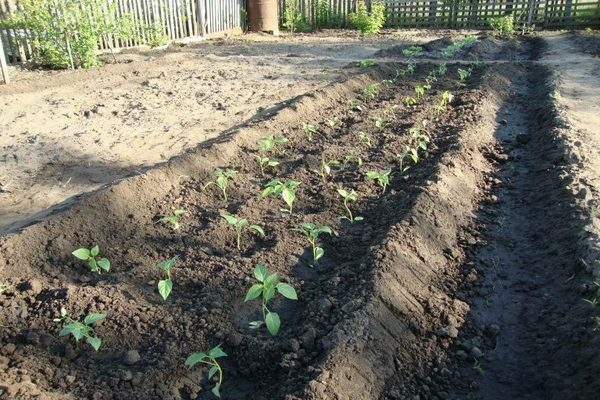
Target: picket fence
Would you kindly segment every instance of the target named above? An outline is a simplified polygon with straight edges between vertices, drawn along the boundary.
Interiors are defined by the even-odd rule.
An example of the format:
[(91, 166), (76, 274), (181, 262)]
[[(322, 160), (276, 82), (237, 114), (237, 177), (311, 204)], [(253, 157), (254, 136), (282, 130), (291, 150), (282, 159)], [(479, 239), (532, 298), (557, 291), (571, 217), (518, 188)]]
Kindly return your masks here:
[[(388, 27), (482, 28), (489, 26), (490, 18), (511, 14), (523, 22), (535, 24), (537, 28), (571, 28), (600, 26), (600, 1), (582, 0), (379, 0), (385, 2)], [(169, 40), (200, 37), (236, 29), (244, 29), (246, 24), (246, 0), (105, 0), (107, 5), (116, 4), (117, 15), (127, 14), (132, 17), (137, 35), (143, 42), (150, 34), (149, 27), (158, 27)], [(322, 26), (349, 27), (349, 16), (355, 9), (357, 0), (279, 0), (281, 17), (288, 1), (294, 1), (307, 23), (314, 24), (319, 20)], [(14, 64), (26, 62), (32, 55), (26, 32), (0, 29), (0, 41), (3, 45), (6, 62)], [(141, 44), (136, 40), (118, 40), (112, 37), (104, 37), (98, 45), (99, 49), (133, 47)], [(0, 17), (15, 10), (17, 0), (0, 0)], [(325, 18), (320, 10), (326, 10)], [(366, 0), (367, 5), (374, 0)]]
[[(110, 36), (102, 38), (98, 45), (99, 50), (132, 47), (138, 46), (152, 34), (151, 30), (158, 28), (169, 41), (180, 39), (209, 36), (213, 34), (229, 31), (235, 29), (244, 29), (246, 24), (245, 7), (246, 0), (106, 0), (107, 6), (116, 5), (116, 16), (129, 15), (132, 19), (137, 39), (119, 40)], [(26, 32), (0, 29), (0, 40), (3, 44), (7, 62), (12, 64), (25, 62), (31, 58), (31, 48), (28, 42)], [(16, 9), (16, 0), (0, 0), (0, 17)]]

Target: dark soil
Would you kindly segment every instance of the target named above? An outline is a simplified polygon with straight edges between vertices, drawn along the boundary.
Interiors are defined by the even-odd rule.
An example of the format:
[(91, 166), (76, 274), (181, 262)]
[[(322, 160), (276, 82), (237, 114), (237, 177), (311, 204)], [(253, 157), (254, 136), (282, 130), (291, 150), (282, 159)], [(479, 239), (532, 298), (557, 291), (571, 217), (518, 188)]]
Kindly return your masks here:
[[(524, 101), (534, 85), (526, 80), (539, 74), (523, 66), (495, 65), (478, 67), (464, 87), (457, 84), (457, 65), (448, 65), (448, 73), (436, 81), (417, 106), (406, 106), (401, 101), (438, 66), (421, 62), (414, 73), (395, 82), (384, 81), (375, 100), (368, 99), (363, 91), (368, 84), (391, 78), (402, 65), (389, 64), (293, 100), (260, 119), (225, 132), (186, 155), (90, 195), (71, 208), (18, 233), (0, 238), (0, 282), (9, 285), (0, 295), (0, 399), (212, 399), (203, 368), (187, 369), (183, 364), (188, 354), (220, 344), (229, 356), (223, 359), (225, 399), (294, 399), (461, 398), (477, 394), (488, 398), (541, 398), (546, 394), (592, 400), (597, 370), (585, 305), (571, 289), (585, 278), (576, 267), (577, 254), (573, 237), (577, 230), (559, 182), (560, 145), (552, 141), (552, 116)], [(275, 300), (271, 307), (281, 315), (282, 328), (277, 337), (248, 327), (248, 322), (261, 318), (258, 302), (243, 303), (255, 263), (262, 263), (298, 290), (299, 301)], [(75, 319), (92, 312), (105, 312), (108, 316), (95, 330), (104, 341), (99, 353), (58, 335), (61, 325), (52, 322), (64, 306)], [(279, 133), (290, 139), (278, 156), (282, 164), (262, 179), (255, 159), (258, 138)], [(411, 142), (408, 128), (424, 125), (432, 141), (420, 162), (401, 174), (394, 158)], [(313, 268), (306, 240), (291, 229), (305, 221), (331, 225), (336, 233), (320, 240), (326, 255)], [(301, 181), (293, 214), (282, 212), (283, 201), (259, 196), (262, 186), (273, 177)], [(112, 263), (112, 272), (96, 276), (69, 254), (76, 248), (96, 244)], [(226, 211), (265, 227), (266, 237), (244, 234), (241, 252), (235, 248), (233, 229), (219, 216)], [(503, 356), (490, 362), (491, 378), (482, 380), (470, 375), (473, 347), (490, 354), (497, 338)], [(167, 302), (155, 290), (162, 273), (155, 265), (174, 255), (181, 257), (174, 268), (174, 291)], [(366, 164), (336, 167), (325, 183), (317, 172), (321, 158), (341, 160), (351, 148), (358, 152)], [(238, 170), (225, 203), (214, 186), (204, 187), (216, 167)], [(336, 188), (356, 189), (360, 199), (349, 207), (365, 221), (347, 222)], [(391, 167), (395, 172), (386, 193), (364, 177), (367, 170)], [(533, 377), (527, 384), (500, 385), (498, 381), (516, 368)], [(187, 210), (177, 231), (158, 220), (177, 207)], [(439, 113), (432, 106), (446, 89), (456, 96), (446, 111)], [(506, 288), (490, 298), (491, 308), (480, 307), (497, 278), (507, 280)], [(300, 124), (311, 123), (319, 129), (314, 141), (308, 141)], [(361, 131), (373, 136), (373, 147), (362, 146), (357, 135)], [(469, 353), (464, 360), (457, 355), (466, 342)], [(375, 117), (387, 121), (383, 130), (374, 126)], [(341, 121), (333, 129), (325, 122), (335, 116)], [(507, 300), (519, 299), (518, 305), (502, 307)], [(499, 313), (507, 313), (501, 322), (491, 319)], [(508, 265), (504, 274), (493, 263)], [(497, 397), (505, 388), (511, 396)], [(552, 377), (550, 386), (539, 383)], [(480, 382), (479, 392), (471, 381)]]

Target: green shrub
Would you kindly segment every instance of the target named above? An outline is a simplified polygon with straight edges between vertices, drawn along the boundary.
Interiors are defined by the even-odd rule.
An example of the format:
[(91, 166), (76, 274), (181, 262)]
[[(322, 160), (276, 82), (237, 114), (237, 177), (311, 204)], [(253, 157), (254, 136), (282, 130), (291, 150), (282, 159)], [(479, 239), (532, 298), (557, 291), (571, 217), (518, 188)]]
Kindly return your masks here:
[(356, 12), (351, 14), (350, 15), (350, 20), (354, 27), (359, 30), (364, 34), (375, 34), (379, 32), (385, 23), (385, 4), (380, 1), (373, 2), (371, 6), (371, 11), (370, 14), (364, 1), (365, 0), (359, 0), (356, 5)]
[(299, 10), (299, 0), (286, 0), (285, 7), (283, 11), (282, 25), (292, 33), (296, 31), (306, 31), (310, 30), (310, 25), (306, 22), (304, 17)]
[(492, 18), (488, 21), (490, 25), (493, 30), (494, 35), (501, 36), (506, 36), (514, 34), (514, 19), (512, 15), (507, 15), (500, 17)]
[(96, 52), (99, 40), (110, 35), (122, 39), (133, 37), (133, 24), (129, 15), (117, 16), (116, 11), (117, 2), (108, 5), (104, 0), (61, 0), (58, 7), (56, 0), (21, 0), (19, 9), (0, 20), (0, 26), (10, 29), (27, 30), (30, 34), (29, 39), (33, 48), (34, 61), (48, 67), (61, 69), (81, 67), (85, 68), (97, 65), (98, 61)]

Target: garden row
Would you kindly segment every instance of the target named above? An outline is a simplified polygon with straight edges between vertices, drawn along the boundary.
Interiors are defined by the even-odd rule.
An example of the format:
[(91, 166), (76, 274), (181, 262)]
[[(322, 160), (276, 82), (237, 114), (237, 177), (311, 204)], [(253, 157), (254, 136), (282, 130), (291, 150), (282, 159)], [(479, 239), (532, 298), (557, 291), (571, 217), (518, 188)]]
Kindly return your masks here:
[[(173, 176), (180, 163), (200, 154), (213, 159), (210, 164), (220, 167), (207, 176), (205, 159), (186, 169), (190, 176), (160, 182), (155, 171), (140, 177), (123, 197), (122, 184), (107, 190), (110, 201), (105, 201), (100, 194), (63, 216), (29, 229), (46, 232), (31, 248), (44, 248), (49, 257), (27, 267), (41, 270), (50, 285), (32, 302), (42, 315), (54, 314), (64, 325), (59, 335), (73, 335), (77, 341), (84, 339), (97, 351), (106, 339), (107, 356), (76, 350), (77, 366), (63, 360), (61, 369), (74, 369), (85, 378), (73, 391), (91, 396), (90, 387), (103, 391), (91, 383), (113, 379), (126, 387), (136, 381), (110, 375), (123, 347), (139, 349), (144, 356), (136, 368), (152, 393), (161, 393), (161, 371), (180, 371), (178, 365), (208, 364), (209, 384), (214, 394), (220, 394), (222, 373), (234, 375), (236, 384), (227, 388), (234, 399), (264, 388), (268, 383), (249, 378), (259, 373), (273, 377), (287, 375), (302, 366), (312, 365), (332, 344), (326, 333), (359, 303), (371, 284), (370, 267), (363, 262), (370, 247), (385, 238), (387, 228), (409, 210), (419, 188), (413, 188), (434, 172), (435, 160), (452, 142), (455, 130), (453, 104), (465, 105), (461, 95), (472, 68), (441, 65), (382, 65), (371, 72), (376, 81), (364, 76), (326, 89), (320, 100), (306, 99), (270, 120), (255, 123), (257, 131), (226, 145), (210, 143), (204, 149), (164, 167)], [(31, 350), (43, 360), (50, 354), (70, 354), (66, 343), (47, 338), (48, 324), (39, 320), (30, 326), (51, 345)], [(73, 252), (95, 272), (110, 272), (92, 276), (74, 268), (64, 251), (76, 243), (93, 244)], [(193, 399), (202, 390), (196, 374), (174, 386)], [(22, 235), (3, 242), (1, 251), (8, 256)], [(209, 350), (181, 357), (188, 349), (201, 347)], [(158, 264), (164, 278), (156, 283), (157, 271), (147, 267)], [(69, 319), (67, 308), (75, 315), (88, 315), (81, 319)], [(274, 296), (278, 293), (297, 302), (285, 302)], [(77, 232), (64, 231), (65, 226), (78, 226)], [(46, 388), (59, 384), (47, 377)], [(158, 193), (148, 202), (144, 198), (154, 190)], [(302, 122), (293, 108), (302, 109)], [(253, 264), (255, 282), (248, 276)], [(341, 310), (345, 296), (352, 300)], [(264, 137), (265, 131), (279, 132)]]

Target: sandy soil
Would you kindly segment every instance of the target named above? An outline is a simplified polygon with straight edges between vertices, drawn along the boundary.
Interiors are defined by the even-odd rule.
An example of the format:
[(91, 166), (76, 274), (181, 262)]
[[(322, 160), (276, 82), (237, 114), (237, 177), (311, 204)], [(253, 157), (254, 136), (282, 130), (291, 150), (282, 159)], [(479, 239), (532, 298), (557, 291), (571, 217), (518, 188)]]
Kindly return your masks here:
[(92, 70), (54, 72), (20, 71), (13, 73), (13, 83), (0, 89), (0, 234), (13, 230), (47, 214), (56, 205), (69, 202), (72, 197), (161, 162), (251, 118), (266, 114), (280, 103), (351, 73), (346, 66), (351, 62), (364, 59), (389, 46), (435, 38), (438, 33), (421, 31), (391, 32), (372, 38), (362, 38), (351, 32), (330, 31), (321, 33), (276, 38), (265, 35), (246, 35), (234, 38), (224, 38), (183, 47), (177, 46), (163, 51), (118, 54), (117, 63)]
[[(548, 49), (541, 61), (554, 69), (557, 79), (556, 89), (554, 96), (560, 108), (561, 115), (565, 123), (561, 137), (569, 150), (570, 166), (568, 171), (572, 181), (570, 188), (579, 200), (583, 209), (587, 210), (588, 230), (582, 237), (582, 241), (591, 250), (588, 257), (584, 261), (589, 270), (594, 270), (595, 275), (600, 275), (600, 248), (599, 244), (600, 230), (600, 152), (600, 60), (598, 53), (600, 34), (588, 33), (577, 35), (569, 35), (561, 34), (545, 36)], [(589, 54), (595, 52), (596, 56)], [(568, 53), (568, 57), (563, 56)]]

